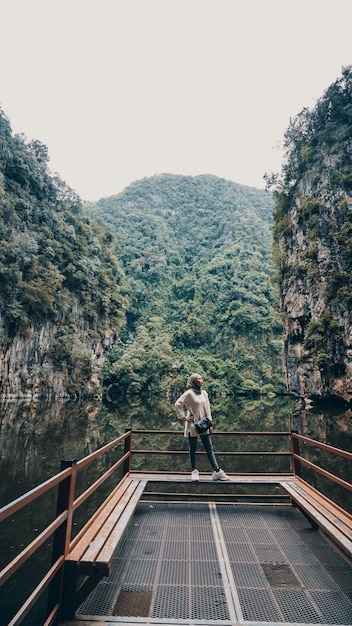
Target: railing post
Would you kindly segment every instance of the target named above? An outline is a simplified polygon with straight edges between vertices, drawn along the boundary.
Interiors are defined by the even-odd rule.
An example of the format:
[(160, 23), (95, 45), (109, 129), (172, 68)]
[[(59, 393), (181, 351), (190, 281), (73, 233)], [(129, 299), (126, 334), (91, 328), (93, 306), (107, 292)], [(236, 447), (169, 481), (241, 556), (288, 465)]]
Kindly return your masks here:
[(298, 434), (298, 430), (291, 430), (291, 441), (292, 463), (292, 469), (295, 476), (301, 477), (301, 463), (299, 459), (296, 459), (294, 455), (300, 455), (300, 451), (299, 440), (293, 436), (295, 435), (293, 434)]
[(125, 433), (130, 432), (129, 436), (125, 438), (124, 445), (124, 455), (128, 454), (128, 456), (125, 460), (123, 466), (123, 475), (125, 475), (129, 473), (131, 468), (131, 460), (132, 438), (132, 432), (131, 428), (125, 428)]
[[(76, 478), (76, 465), (77, 459), (63, 459), (61, 462), (60, 472), (71, 466), (72, 470), (69, 476), (59, 484), (56, 515), (58, 516), (65, 511), (68, 510), (67, 520), (55, 531), (53, 539), (52, 558), (52, 564), (54, 564), (60, 556), (68, 554), (69, 546), (71, 538), (73, 510), (73, 506)], [(56, 604), (61, 604), (62, 589), (63, 581), (64, 567), (63, 566), (50, 584), (48, 594), (47, 612), (49, 613)]]

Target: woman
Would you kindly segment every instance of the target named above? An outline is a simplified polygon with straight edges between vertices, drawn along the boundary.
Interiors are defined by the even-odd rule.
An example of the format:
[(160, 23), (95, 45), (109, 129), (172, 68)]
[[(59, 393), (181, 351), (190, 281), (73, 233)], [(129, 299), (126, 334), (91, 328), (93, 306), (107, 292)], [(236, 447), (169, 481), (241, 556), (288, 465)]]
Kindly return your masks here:
[[(194, 481), (199, 481), (199, 473), (196, 467), (196, 454), (198, 433), (194, 425), (205, 416), (212, 420), (210, 405), (207, 392), (202, 388), (203, 380), (199, 374), (194, 373), (189, 378), (187, 384), (188, 388), (178, 399), (175, 403), (175, 408), (177, 417), (185, 422), (184, 436), (188, 438), (189, 444), (189, 455), (191, 467), (191, 479)], [(202, 442), (207, 454), (208, 459), (213, 469), (212, 480), (229, 480), (229, 478), (222, 469), (219, 468), (213, 449), (212, 442), (209, 429), (204, 434), (200, 435)], [(188, 408), (185, 416), (184, 407)]]

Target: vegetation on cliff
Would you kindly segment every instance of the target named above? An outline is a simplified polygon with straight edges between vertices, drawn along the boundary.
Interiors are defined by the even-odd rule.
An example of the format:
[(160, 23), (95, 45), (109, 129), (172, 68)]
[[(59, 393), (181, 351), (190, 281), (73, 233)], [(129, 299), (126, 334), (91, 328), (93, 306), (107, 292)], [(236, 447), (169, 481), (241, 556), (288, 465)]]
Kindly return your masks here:
[(285, 157), (281, 176), (268, 177), (269, 186), (274, 185), (276, 198), (274, 236), (276, 257), (280, 270), (281, 308), (286, 318), (286, 351), (287, 369), (291, 371), (291, 389), (301, 395), (344, 395), (352, 397), (352, 377), (349, 354), (350, 349), (352, 289), (351, 279), (352, 261), (352, 67), (343, 68), (341, 76), (328, 88), (312, 110), (305, 108), (290, 124), (285, 135)]
[(123, 265), (126, 277), (126, 294), (130, 301), (126, 325), (104, 371), (104, 381), (111, 391), (158, 391), (183, 387), (190, 371), (198, 369), (206, 376), (208, 390), (228, 392), (251, 392), (263, 387), (269, 390), (285, 390), (282, 375), (282, 329), (276, 314), (277, 292), (272, 280), (274, 270), (271, 255), (273, 197), (266, 192), (246, 187), (212, 176), (189, 177), (164, 174), (132, 183), (123, 193), (85, 207), (88, 215), (103, 221), (104, 226), (116, 236), (119, 257)]
[[(32, 350), (39, 373), (49, 387), (48, 364), (57, 372), (66, 372), (68, 391), (84, 389), (92, 374), (92, 352), (109, 336), (106, 347), (111, 350), (101, 376), (110, 394), (149, 392), (156, 393), (183, 387), (191, 370), (200, 370), (206, 377), (208, 390), (226, 392), (283, 391), (281, 326), (276, 316), (277, 292), (272, 280), (273, 266), (271, 257), (273, 200), (271, 194), (210, 176), (191, 177), (162, 175), (136, 182), (120, 194), (83, 207), (79, 198), (60, 178), (49, 172), (47, 147), (37, 141), (29, 141), (22, 135), (13, 136), (8, 118), (0, 110), (0, 294), (0, 334), (2, 355), (6, 355), (17, 338), (31, 339), (34, 331), (50, 326), (50, 343), (39, 356), (33, 343)], [(30, 393), (32, 384), (29, 375), (23, 384)], [(26, 355), (25, 373), (31, 369), (30, 356)]]
[[(49, 173), (47, 148), (38, 141), (27, 141), (23, 135), (13, 135), (9, 121), (0, 109), (0, 337), (3, 354), (15, 336), (28, 334), (33, 327), (40, 327), (49, 321), (56, 327), (47, 358), (58, 369), (67, 368), (69, 376), (75, 368), (80, 372), (82, 388), (89, 377), (91, 369), (91, 352), (87, 347), (107, 332), (116, 333), (123, 324), (127, 302), (121, 291), (123, 272), (115, 253), (115, 244), (110, 233), (90, 221), (83, 212), (79, 198), (59, 177)], [(88, 338), (85, 346), (83, 336)]]

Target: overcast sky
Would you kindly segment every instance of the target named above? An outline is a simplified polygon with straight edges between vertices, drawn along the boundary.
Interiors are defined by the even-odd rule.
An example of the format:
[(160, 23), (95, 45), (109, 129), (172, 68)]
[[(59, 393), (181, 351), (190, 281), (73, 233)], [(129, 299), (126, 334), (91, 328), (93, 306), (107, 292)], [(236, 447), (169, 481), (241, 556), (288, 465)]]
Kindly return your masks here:
[(352, 0), (0, 0), (0, 105), (10, 120), (13, 131), (41, 141), (48, 146), (51, 170), (58, 173), (84, 200), (95, 200), (118, 193), (132, 181), (160, 173), (194, 175), (210, 173), (249, 186), (264, 188), (263, 174), (268, 171), (280, 171), (282, 159), (280, 144), (290, 119), (306, 107), (313, 107), (326, 88), (340, 76), (342, 67), (352, 64)]

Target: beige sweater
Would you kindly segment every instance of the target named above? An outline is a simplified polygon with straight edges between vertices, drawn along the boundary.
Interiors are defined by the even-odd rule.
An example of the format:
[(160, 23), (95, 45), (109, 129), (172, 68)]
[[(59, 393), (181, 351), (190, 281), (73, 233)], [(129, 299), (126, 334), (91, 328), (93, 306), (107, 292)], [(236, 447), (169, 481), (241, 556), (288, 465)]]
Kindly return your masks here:
[[(177, 400), (174, 405), (178, 419), (184, 420), (185, 416), (184, 407), (188, 408), (187, 409), (186, 417), (193, 416), (195, 423), (205, 416), (212, 420), (210, 405), (208, 395), (206, 391), (202, 389), (200, 394), (195, 393), (192, 389), (187, 389)], [(184, 436), (196, 437), (198, 434), (193, 423), (186, 421), (185, 423)]]

